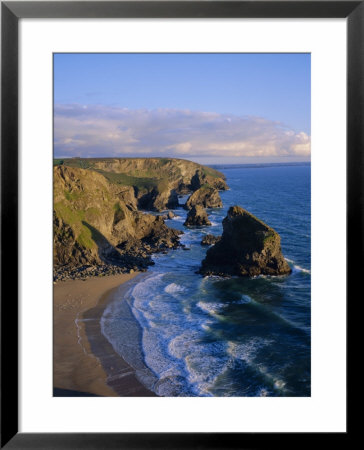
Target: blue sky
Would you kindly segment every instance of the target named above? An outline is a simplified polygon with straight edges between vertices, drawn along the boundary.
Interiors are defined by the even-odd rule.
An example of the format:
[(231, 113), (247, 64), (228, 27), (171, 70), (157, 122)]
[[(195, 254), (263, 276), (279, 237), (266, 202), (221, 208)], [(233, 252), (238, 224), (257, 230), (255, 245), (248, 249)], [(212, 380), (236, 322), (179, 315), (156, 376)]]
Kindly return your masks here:
[(201, 158), (207, 162), (245, 162), (289, 160), (310, 160), (310, 55), (306, 54), (55, 54), (54, 59), (55, 147), (55, 156), (130, 156), (134, 153), (138, 156), (173, 156), (196, 160)]

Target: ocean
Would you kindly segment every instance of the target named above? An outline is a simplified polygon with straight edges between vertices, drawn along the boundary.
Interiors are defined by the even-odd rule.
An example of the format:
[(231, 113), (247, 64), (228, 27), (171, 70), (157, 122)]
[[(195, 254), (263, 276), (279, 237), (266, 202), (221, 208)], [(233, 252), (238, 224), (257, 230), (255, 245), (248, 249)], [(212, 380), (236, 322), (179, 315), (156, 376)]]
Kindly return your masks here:
[[(310, 324), (311, 312), (310, 235), (311, 231), (310, 204), (310, 164), (290, 165), (213, 166), (225, 174), (229, 190), (220, 193), (224, 208), (207, 210), (212, 227), (186, 229), (183, 225), (187, 212), (182, 207), (173, 211), (178, 216), (166, 222), (169, 226), (185, 231), (180, 240), (189, 250), (178, 249), (152, 257), (155, 263), (147, 272), (130, 281), (126, 291), (123, 285), (123, 298), (116, 296), (105, 310), (101, 322), (102, 332), (116, 350), (136, 371), (136, 375), (147, 388), (162, 396), (310, 396), (311, 388), (310, 364), (311, 358), (311, 341)], [(221, 235), (223, 219), (231, 205), (238, 205), (252, 213), (272, 227), (280, 234), (283, 254), (292, 268), (292, 274), (287, 276), (246, 278), (204, 277), (196, 273), (208, 247), (199, 244), (205, 234)], [(186, 200), (187, 196), (180, 199), (180, 204)]]

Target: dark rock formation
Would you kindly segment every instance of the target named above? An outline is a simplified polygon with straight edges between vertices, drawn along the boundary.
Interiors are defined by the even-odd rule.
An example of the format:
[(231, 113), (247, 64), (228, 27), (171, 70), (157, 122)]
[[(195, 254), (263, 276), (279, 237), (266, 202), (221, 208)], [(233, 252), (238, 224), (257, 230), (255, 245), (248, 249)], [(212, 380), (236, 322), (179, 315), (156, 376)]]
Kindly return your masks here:
[(208, 250), (205, 258), (202, 262), (202, 266), (200, 270), (200, 274), (210, 275), (214, 274), (224, 276), (232, 275), (245, 276), (256, 276), (261, 274), (272, 275), (290, 274), (291, 270), (288, 264), (281, 253), (280, 238), (277, 232), (247, 211), (237, 205), (229, 209), (227, 217), (223, 221), (223, 233), (220, 241)]
[(185, 205), (185, 209), (190, 209), (194, 206), (199, 205), (205, 208), (219, 208), (223, 206), (218, 190), (208, 185), (204, 185), (197, 190), (192, 194), (190, 196), (187, 200)]
[(221, 236), (217, 236), (210, 234), (208, 234), (204, 236), (201, 242), (201, 245), (206, 246), (214, 245), (215, 244), (221, 240)]
[(198, 169), (191, 179), (191, 184), (190, 186), (193, 191), (195, 191), (205, 184), (207, 183), (207, 179), (206, 174), (203, 173), (202, 170)]
[(101, 262), (97, 256), (93, 254), (90, 250), (84, 247), (76, 241), (74, 230), (67, 224), (54, 212), (53, 217), (54, 243), (54, 254), (53, 252), (54, 265), (67, 265), (71, 260), (75, 266), (87, 264), (96, 264)]
[(211, 226), (211, 222), (209, 220), (206, 212), (203, 207), (202, 207), (198, 205), (192, 207), (188, 214), (185, 223), (184, 221), (184, 225), (188, 227), (195, 226)]
[(215, 178), (213, 181), (213, 183), (212, 184), (210, 179), (209, 184), (220, 191), (228, 190), (229, 189), (227, 184), (226, 183), (224, 179), (219, 178)]
[[(218, 174), (221, 176), (216, 176), (216, 173), (212, 172), (210, 174), (204, 169), (197, 169), (194, 175), (192, 176), (190, 186), (190, 190), (195, 191), (199, 189), (204, 185), (208, 184), (216, 189), (221, 190), (227, 190), (228, 187), (222, 174)], [(214, 170), (209, 168), (209, 172), (210, 171)]]
[[(150, 191), (138, 197), (138, 205), (142, 209), (152, 211), (162, 211), (166, 209), (174, 209), (179, 206), (178, 195), (174, 189), (169, 190), (169, 189), (160, 190), (159, 188), (154, 188)], [(136, 195), (138, 196), (138, 191)]]
[(183, 197), (185, 195), (189, 194), (191, 191), (190, 185), (185, 184), (187, 183), (182, 182), (178, 185), (177, 189), (178, 195), (179, 197)]

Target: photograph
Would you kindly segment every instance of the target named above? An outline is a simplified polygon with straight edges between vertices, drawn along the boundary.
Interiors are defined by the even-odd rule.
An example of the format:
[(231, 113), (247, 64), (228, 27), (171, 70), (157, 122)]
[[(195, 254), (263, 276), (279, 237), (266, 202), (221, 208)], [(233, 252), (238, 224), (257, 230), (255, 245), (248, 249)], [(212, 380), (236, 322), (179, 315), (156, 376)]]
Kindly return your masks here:
[(311, 53), (53, 53), (53, 397), (311, 397)]

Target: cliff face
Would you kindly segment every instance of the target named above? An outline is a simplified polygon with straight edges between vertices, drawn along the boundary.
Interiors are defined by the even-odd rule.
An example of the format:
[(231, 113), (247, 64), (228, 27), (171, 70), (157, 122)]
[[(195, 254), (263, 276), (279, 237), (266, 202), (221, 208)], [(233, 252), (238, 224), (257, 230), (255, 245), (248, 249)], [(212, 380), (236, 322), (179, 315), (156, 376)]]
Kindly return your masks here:
[(229, 209), (227, 217), (223, 221), (223, 233), (221, 239), (212, 247), (207, 251), (205, 259), (202, 262), (200, 273), (208, 275), (212, 274), (226, 276), (226, 275), (255, 276), (262, 274), (273, 275), (289, 274), (291, 270), (288, 264), (281, 253), (280, 238), (279, 234), (270, 227), (244, 209), (238, 206), (234, 206)]
[(224, 175), (213, 169), (190, 161), (179, 159), (157, 158), (102, 158), (89, 159), (73, 158), (57, 161), (65, 166), (75, 168), (87, 169), (102, 175), (112, 184), (133, 187), (138, 207), (142, 209), (160, 211), (178, 206), (178, 194), (185, 194), (196, 190), (207, 183), (212, 187), (219, 190), (227, 189)]
[(54, 265), (56, 269), (62, 266), (75, 267), (80, 265), (111, 264), (126, 268), (137, 268), (144, 267), (151, 263), (149, 255), (154, 252), (178, 246), (178, 232), (166, 226), (162, 218), (138, 211), (134, 187), (109, 182), (103, 175), (94, 171), (61, 165), (54, 168)]

